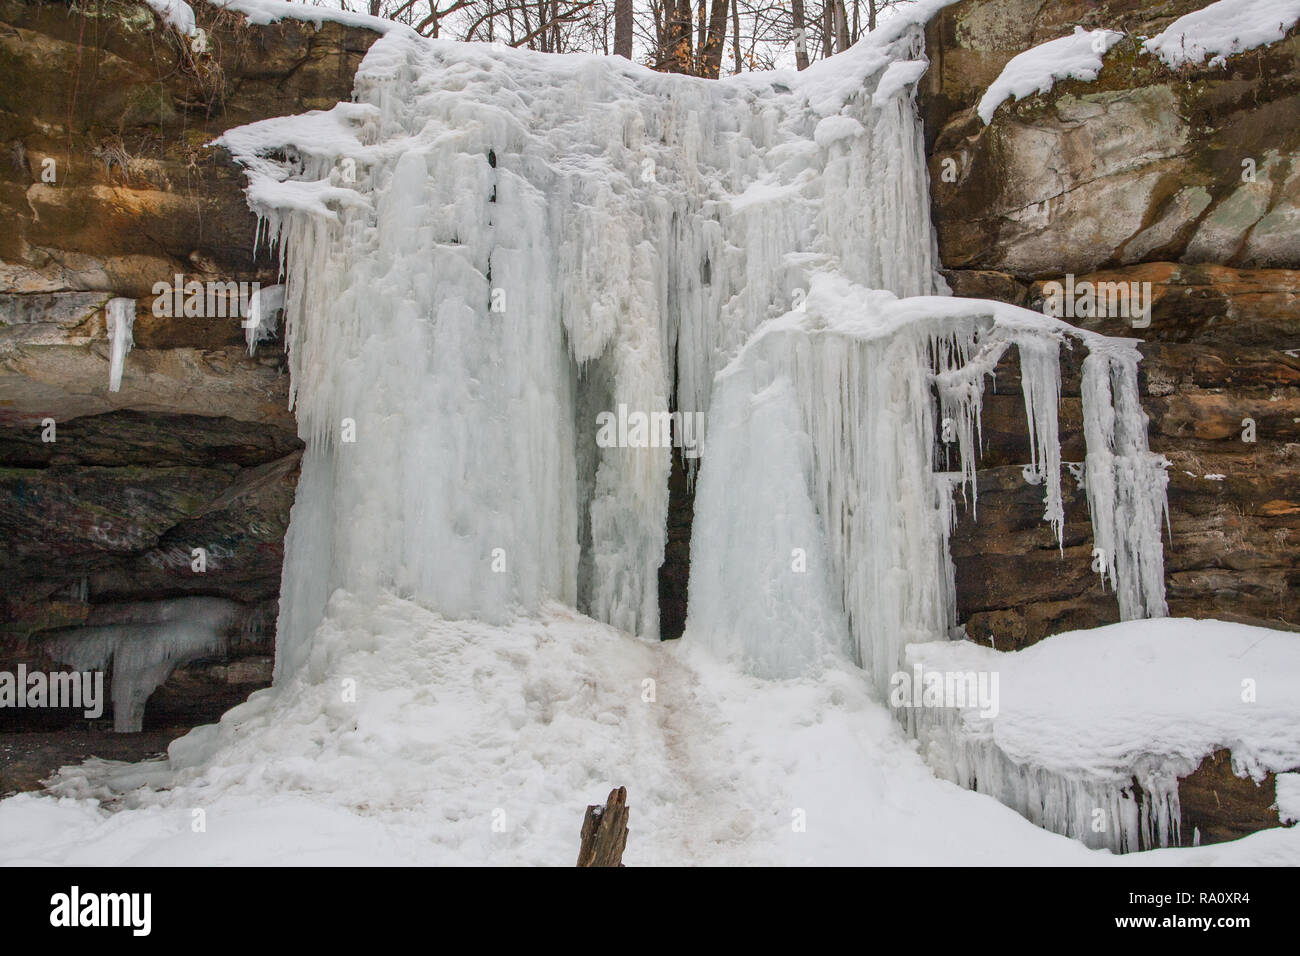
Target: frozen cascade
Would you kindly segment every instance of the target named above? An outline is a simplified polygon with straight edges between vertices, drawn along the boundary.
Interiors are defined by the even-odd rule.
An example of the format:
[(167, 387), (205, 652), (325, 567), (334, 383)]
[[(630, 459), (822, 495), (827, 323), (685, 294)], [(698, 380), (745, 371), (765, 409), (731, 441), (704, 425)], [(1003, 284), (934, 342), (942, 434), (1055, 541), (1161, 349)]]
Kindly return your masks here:
[(106, 307), (106, 326), (110, 344), (110, 375), (109, 392), (116, 392), (120, 390), (125, 358), (133, 346), (133, 325), (136, 308), (136, 301), (130, 298), (116, 297), (109, 300)]
[[(991, 302), (930, 297), (898, 299), (889, 293), (865, 289), (837, 275), (816, 274), (804, 306), (762, 327), (718, 379), (695, 508), (688, 635), (771, 676), (793, 676), (813, 667), (826, 646), (844, 646), (870, 673), (882, 698), (909, 644), (944, 639), (955, 626), (955, 589), (948, 545), (957, 486), (973, 496), (983, 381), (1009, 346), (1018, 349), (1032, 450), (1031, 480), (1044, 485), (1045, 517), (1060, 538), (1063, 522), (1057, 407), (1060, 389), (1059, 350), (1067, 338), (1089, 348), (1088, 369), (1105, 362), (1127, 404), (1095, 389), (1089, 395), (1088, 469), (1103, 475), (1091, 492), (1099, 539), (1120, 555), (1112, 577), (1125, 617), (1164, 613), (1159, 516), (1164, 500), (1163, 459), (1145, 450), (1145, 419), (1136, 400), (1137, 353), (1131, 341), (1108, 339), (1018, 308)], [(808, 614), (805, 626), (773, 613), (775, 606), (797, 615), (813, 578), (828, 575), (844, 618)], [(935, 450), (946, 419), (959, 449), (958, 471), (942, 469)], [(774, 514), (789, 525), (780, 531), (753, 520), (755, 514)]]
[(1100, 559), (1103, 577), (1116, 589), (1122, 620), (1166, 615), (1161, 537), (1162, 518), (1168, 523), (1166, 461), (1148, 449), (1147, 418), (1141, 407), (1137, 381), (1137, 351), (1114, 345), (1092, 351), (1083, 363), (1082, 384), (1086, 454), (1084, 477), (1094, 534), (1094, 557)]
[[(608, 58), (499, 54), (480, 47), (425, 41), (397, 29), (373, 44), (355, 80), (355, 103), (231, 130), (222, 140), (249, 170), (249, 200), (284, 257), (286, 339), (301, 434), (308, 446), (287, 542), (276, 674), (295, 672), (310, 656), (309, 640), (332, 590), (389, 588), (448, 614), (497, 621), (554, 597), (632, 633), (657, 636), (657, 569), (663, 557), (670, 449), (598, 447), (594, 416), (623, 404), (643, 412), (707, 413), (714, 376), (762, 321), (785, 313), (804, 293), (814, 268), (833, 268), (861, 284), (907, 296), (939, 291), (920, 131), (908, 93), (922, 69), (920, 28), (906, 25), (792, 81), (757, 75), (722, 83), (659, 74)], [(901, 77), (895, 61), (914, 65)]]
[(78, 671), (101, 671), (111, 668), (110, 697), (113, 705), (114, 731), (121, 733), (140, 732), (147, 700), (179, 664), (221, 651), (231, 627), (243, 618), (242, 607), (235, 602), (219, 598), (199, 597), (120, 605), (113, 613), (123, 618), (123, 622), (66, 629), (43, 646), (54, 659)]
[[(355, 103), (232, 129), (221, 140), (247, 169), (249, 202), (281, 256), (292, 398), (307, 451), (287, 538), (275, 676), (323, 680), (330, 663), (311, 640), (335, 591), (411, 598), (444, 615), (500, 623), (554, 598), (633, 634), (658, 635), (656, 572), (664, 554), (669, 448), (603, 448), (596, 441), (596, 414), (617, 409), (709, 415), (695, 507), (687, 636), (772, 678), (814, 671), (826, 655), (849, 656), (867, 669), (881, 698), (908, 647), (954, 634), (955, 594), (948, 544), (958, 488), (974, 505), (983, 382), (1007, 348), (1018, 349), (1032, 451), (1026, 476), (1044, 487), (1044, 516), (1060, 538), (1063, 522), (1057, 409), (1062, 345), (1084, 346), (1088, 497), (1107, 575), (1126, 617), (1164, 613), (1160, 516), (1164, 509), (1164, 461), (1147, 450), (1132, 341), (1107, 339), (1010, 305), (946, 297), (929, 218), (928, 182), (913, 87), (925, 69), (920, 27), (898, 20), (848, 51), (801, 74), (747, 74), (721, 83), (653, 73), (614, 58), (554, 57), (419, 39), (397, 28), (373, 44), (355, 78)], [(959, 461), (939, 467), (940, 434), (951, 430)]]

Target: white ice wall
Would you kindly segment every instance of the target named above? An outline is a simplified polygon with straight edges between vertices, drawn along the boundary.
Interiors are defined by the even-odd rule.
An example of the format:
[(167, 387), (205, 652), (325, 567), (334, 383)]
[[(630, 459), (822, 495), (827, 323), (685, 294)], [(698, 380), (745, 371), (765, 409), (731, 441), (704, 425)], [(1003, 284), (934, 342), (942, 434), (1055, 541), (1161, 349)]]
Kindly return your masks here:
[[(654, 411), (708, 412), (714, 376), (762, 321), (785, 313), (806, 291), (813, 268), (839, 268), (864, 283), (912, 296), (937, 289), (920, 137), (905, 90), (918, 76), (919, 27), (908, 27), (837, 59), (836, 68), (715, 82), (657, 74), (614, 58), (544, 56), (425, 41), (395, 30), (373, 45), (356, 78), (356, 104), (236, 129), (223, 141), (250, 170), (249, 200), (285, 256), (287, 341), (301, 433), (309, 445), (286, 548), (278, 672), (295, 671), (309, 656), (308, 641), (334, 588), (393, 589), (448, 614), (497, 620), (554, 596), (635, 634), (658, 635), (657, 570), (663, 555), (670, 450), (602, 448), (595, 443), (596, 414), (618, 408)], [(899, 59), (915, 66), (872, 105), (872, 90)]]

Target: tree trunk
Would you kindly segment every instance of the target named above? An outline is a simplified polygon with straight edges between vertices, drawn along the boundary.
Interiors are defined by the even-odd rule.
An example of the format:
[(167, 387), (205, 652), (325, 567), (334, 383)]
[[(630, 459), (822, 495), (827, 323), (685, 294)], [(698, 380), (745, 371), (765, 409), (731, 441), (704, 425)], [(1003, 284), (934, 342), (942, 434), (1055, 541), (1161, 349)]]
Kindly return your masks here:
[(615, 0), (614, 5), (615, 36), (614, 43), (614, 54), (628, 59), (632, 59), (633, 43), (633, 0)]
[(621, 858), (627, 842), (629, 809), (626, 804), (626, 788), (620, 787), (611, 791), (604, 806), (591, 805), (587, 807), (581, 830), (580, 847), (577, 863), (577, 867), (622, 867)]
[(792, 0), (791, 7), (795, 31), (796, 49), (796, 64), (798, 70), (805, 70), (809, 65), (809, 61), (807, 49), (807, 33), (804, 0)]
[(732, 5), (733, 37), (733, 53), (735, 61), (735, 74), (742, 72), (742, 58), (739, 11), (739, 0), (737, 0)]
[[(725, 43), (728, 21), (728, 0), (712, 0), (712, 5), (706, 40), (700, 55), (702, 76), (715, 79), (720, 76), (721, 64)], [(704, 5), (701, 0), (701, 11)]]
[(691, 0), (668, 0), (671, 11), (668, 23), (668, 46), (663, 66), (668, 72), (690, 73), (692, 66), (692, 17)]
[(850, 46), (847, 18), (844, 0), (835, 0), (833, 4), (836, 36), (836, 52), (842, 52)]

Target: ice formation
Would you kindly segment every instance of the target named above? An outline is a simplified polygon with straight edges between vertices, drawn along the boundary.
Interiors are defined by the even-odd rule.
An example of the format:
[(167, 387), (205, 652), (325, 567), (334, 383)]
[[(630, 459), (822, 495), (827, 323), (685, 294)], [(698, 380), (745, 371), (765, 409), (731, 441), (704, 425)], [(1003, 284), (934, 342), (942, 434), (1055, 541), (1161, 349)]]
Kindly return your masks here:
[[(902, 666), (906, 645), (946, 638), (955, 624), (955, 591), (947, 541), (953, 515), (952, 494), (960, 488), (976, 503), (975, 473), (983, 381), (1009, 347), (1018, 349), (1032, 457), (1027, 469), (1044, 490), (1044, 514), (1060, 541), (1064, 521), (1057, 408), (1060, 390), (1059, 351), (1066, 341), (1088, 349), (1083, 395), (1088, 451), (1086, 478), (1098, 546), (1107, 554), (1103, 573), (1117, 592), (1123, 619), (1164, 614), (1161, 524), (1165, 506), (1165, 460), (1146, 448), (1146, 418), (1137, 399), (1137, 354), (1133, 341), (1105, 338), (1009, 305), (953, 298), (895, 296), (862, 288), (838, 276), (817, 274), (803, 307), (763, 326), (718, 378), (695, 509), (687, 635), (772, 676), (791, 677), (814, 666), (826, 647), (847, 646), (857, 662), (869, 670), (883, 698), (890, 676)], [(935, 446), (947, 421), (960, 458), (957, 472), (940, 471)], [(817, 596), (827, 577), (835, 599), (828, 606)], [(755, 514), (774, 516), (772, 524), (754, 520)]]
[[(947, 537), (955, 485), (974, 493), (982, 381), (1009, 345), (1019, 348), (1035, 475), (1045, 489), (1045, 519), (1061, 534), (1058, 351), (1069, 335), (1109, 363), (1087, 392), (1092, 503), (1109, 580), (1119, 590), (1124, 617), (1163, 612), (1159, 515), (1164, 503), (1161, 459), (1146, 452), (1133, 343), (1084, 334), (1054, 319), (1004, 305), (940, 298), (921, 132), (911, 94), (924, 69), (919, 26), (902, 23), (817, 69), (717, 83), (663, 75), (599, 58), (500, 54), (391, 31), (373, 45), (356, 77), (356, 103), (235, 129), (222, 140), (249, 170), (248, 200), (280, 247), (286, 278), (286, 338), (301, 433), (309, 446), (288, 537), (276, 673), (299, 668), (333, 589), (392, 590), (449, 614), (501, 622), (552, 597), (630, 632), (655, 637), (667, 498), (668, 449), (598, 447), (595, 417), (616, 407), (700, 414), (723, 402), (709, 423), (693, 553), (691, 629), (697, 640), (735, 651), (764, 673), (797, 673), (827, 649), (847, 650), (883, 686), (909, 642), (945, 638), (956, 621)], [(936, 413), (956, 423), (961, 481), (935, 472)], [(797, 549), (816, 567), (792, 578)]]
[(919, 63), (920, 29), (912, 25), (788, 86), (783, 78), (752, 76), (726, 84), (662, 75), (601, 58), (500, 54), (391, 31), (373, 45), (356, 77), (356, 103), (232, 130), (222, 140), (250, 169), (249, 200), (282, 250), (287, 287), (285, 331), (301, 434), (309, 445), (287, 543), (277, 673), (296, 670), (333, 589), (390, 587), (450, 614), (499, 621), (550, 596), (633, 633), (657, 635), (657, 569), (663, 558), (669, 449), (600, 448), (594, 440), (596, 415), (620, 406), (647, 412), (707, 413), (713, 377), (760, 322), (788, 311), (816, 267), (828, 264), (863, 285), (915, 296), (938, 288), (920, 132), (908, 92), (920, 69), (898, 71), (895, 61)]
[(133, 345), (133, 325), (136, 309), (135, 299), (117, 297), (109, 300), (106, 307), (106, 324), (110, 345), (110, 373), (109, 392), (116, 392), (120, 389), (125, 360)]
[(100, 671), (112, 668), (110, 692), (116, 733), (140, 732), (147, 700), (179, 664), (223, 650), (227, 634), (241, 617), (241, 606), (235, 602), (217, 598), (195, 597), (115, 606), (114, 613), (123, 618), (123, 622), (68, 629), (44, 644), (44, 649), (55, 659), (79, 671)]
[(1300, 644), (1286, 633), (1225, 622), (1165, 619), (1059, 634), (1016, 653), (1000, 652), (964, 641), (910, 647), (906, 664), (945, 674), (998, 673), (1000, 694), (998, 715), (986, 719), (969, 707), (918, 707), (903, 713), (918, 733), (926, 760), (946, 779), (991, 795), (1039, 825), (1096, 847), (1121, 852), (1178, 844), (1181, 814), (1178, 783), (1219, 747), (1231, 747), (1235, 772), (1260, 780), (1265, 773), (1292, 770), (1300, 759)]
[(285, 289), (281, 283), (272, 286), (259, 288), (249, 299), (247, 315), (242, 323), (250, 356), (255, 354), (257, 344), (262, 341), (273, 338), (277, 327), (277, 315), (284, 309)]
[[(850, 51), (799, 74), (748, 74), (722, 83), (653, 73), (615, 58), (552, 57), (425, 40), (393, 28), (372, 46), (356, 76), (354, 103), (234, 129), (221, 139), (248, 171), (248, 201), (282, 256), (291, 393), (307, 452), (287, 538), (275, 682), (325, 680), (333, 659), (322, 642), (331, 601), (411, 600), (442, 615), (500, 625), (559, 600), (623, 631), (657, 636), (657, 571), (664, 555), (669, 448), (609, 448), (596, 441), (599, 415), (616, 410), (709, 415), (695, 511), (687, 643), (738, 658), (756, 675), (797, 678), (849, 658), (867, 669), (880, 697), (909, 644), (944, 640), (955, 628), (953, 572), (947, 544), (958, 491), (974, 503), (983, 383), (1007, 348), (1017, 348), (1032, 451), (1027, 471), (1044, 492), (1044, 518), (1061, 536), (1060, 348), (1085, 347), (1089, 498), (1107, 576), (1126, 618), (1164, 612), (1160, 518), (1164, 508), (1164, 460), (1147, 451), (1134, 342), (1104, 338), (1010, 305), (946, 297), (930, 222), (925, 154), (912, 92), (925, 67), (920, 26), (899, 18)], [(959, 456), (955, 472), (939, 468), (940, 435), (951, 430)]]

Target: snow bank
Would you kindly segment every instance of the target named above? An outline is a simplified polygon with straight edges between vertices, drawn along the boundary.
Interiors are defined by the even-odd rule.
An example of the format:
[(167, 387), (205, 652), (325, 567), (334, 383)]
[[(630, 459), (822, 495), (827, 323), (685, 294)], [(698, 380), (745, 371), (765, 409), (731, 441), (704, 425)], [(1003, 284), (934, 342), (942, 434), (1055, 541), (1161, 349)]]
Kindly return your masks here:
[(1300, 643), (1293, 634), (1216, 621), (1165, 619), (1129, 623), (1056, 635), (1017, 653), (1000, 652), (966, 642), (915, 645), (907, 649), (907, 670), (920, 666), (923, 672), (997, 674), (999, 691), (997, 714), (983, 717), (975, 707), (919, 707), (904, 712), (920, 738), (926, 760), (945, 778), (992, 795), (1035, 823), (1093, 846), (1123, 851), (1177, 843), (1180, 817), (1177, 782), (1217, 748), (1230, 748), (1237, 773), (1260, 779), (1264, 773), (1300, 768)]
[(1042, 43), (1012, 58), (986, 92), (978, 105), (977, 112), (986, 125), (991, 122), (997, 107), (1008, 98), (1019, 100), (1030, 96), (1049, 92), (1056, 81), (1064, 79), (1095, 80), (1102, 67), (1104, 54), (1124, 37), (1122, 33), (1106, 30), (1089, 31), (1076, 26), (1072, 35)]
[[(1259, 833), (1231, 844), (1117, 857), (1041, 829), (991, 798), (937, 778), (851, 665), (830, 663), (817, 677), (773, 681), (749, 676), (682, 642), (649, 645), (556, 605), (502, 627), (447, 619), (389, 594), (375, 600), (339, 592), (332, 598), (308, 668), (172, 745), (170, 762), (132, 764), (95, 761), (61, 772), (50, 796), (23, 795), (0, 802), (0, 863), (94, 865), (419, 865), (528, 864), (573, 866), (584, 807), (627, 785), (632, 817), (625, 861), (630, 865), (1294, 865), (1300, 862), (1300, 829)], [(194, 809), (204, 809), (205, 832), (194, 832)]]
[(1211, 66), (1222, 65), (1226, 57), (1281, 40), (1300, 20), (1300, 0), (1219, 0), (1214, 3), (1177, 19), (1158, 35), (1144, 41), (1143, 50), (1157, 56), (1167, 65), (1174, 68), (1187, 64), (1200, 65), (1209, 57)]

